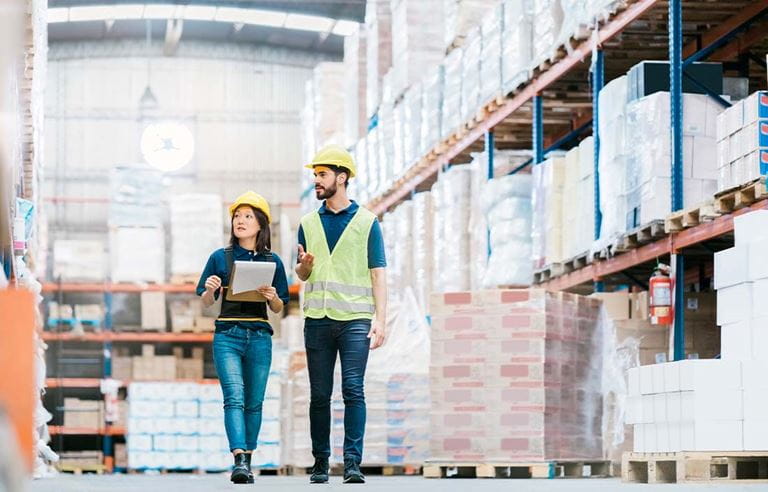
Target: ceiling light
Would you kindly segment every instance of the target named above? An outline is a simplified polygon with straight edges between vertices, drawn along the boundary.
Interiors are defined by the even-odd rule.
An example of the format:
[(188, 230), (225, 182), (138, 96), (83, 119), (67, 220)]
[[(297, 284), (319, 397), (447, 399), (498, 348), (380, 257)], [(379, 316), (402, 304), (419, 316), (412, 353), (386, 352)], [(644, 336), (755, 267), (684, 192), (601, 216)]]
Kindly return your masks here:
[(341, 36), (348, 36), (353, 34), (357, 32), (359, 28), (359, 24), (356, 22), (344, 20), (337, 20), (332, 30), (332, 33)]
[(113, 13), (114, 6), (82, 6), (78, 7), (70, 7), (69, 20), (73, 22), (80, 21), (100, 21), (114, 19)]
[(177, 6), (173, 5), (147, 4), (144, 8), (144, 13), (143, 17), (146, 19), (167, 19), (174, 18), (176, 13)]
[(136, 4), (132, 5), (114, 5), (112, 8), (111, 19), (140, 19), (142, 18), (145, 6), (141, 4)]
[(288, 14), (285, 22), (284, 27), (292, 29), (320, 32), (326, 32), (330, 30), (334, 21), (329, 18), (315, 16), (296, 14)]
[(68, 22), (69, 18), (69, 8), (51, 8), (47, 10), (47, 23), (55, 23)]
[(188, 20), (209, 21), (213, 21), (216, 14), (216, 7), (209, 6), (187, 5), (184, 10), (183, 19)]

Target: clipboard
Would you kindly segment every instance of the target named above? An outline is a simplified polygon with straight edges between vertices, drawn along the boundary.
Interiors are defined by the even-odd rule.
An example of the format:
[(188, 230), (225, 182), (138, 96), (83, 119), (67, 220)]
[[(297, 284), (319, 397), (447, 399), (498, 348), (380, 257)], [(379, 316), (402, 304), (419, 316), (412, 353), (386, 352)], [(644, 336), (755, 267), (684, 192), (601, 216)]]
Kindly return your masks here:
[(234, 262), (231, 275), (229, 285), (226, 289), (225, 299), (228, 301), (243, 302), (267, 302), (266, 298), (257, 291), (247, 291), (236, 294), (233, 294), (231, 287), (234, 283), (234, 280), (237, 274), (237, 262)]

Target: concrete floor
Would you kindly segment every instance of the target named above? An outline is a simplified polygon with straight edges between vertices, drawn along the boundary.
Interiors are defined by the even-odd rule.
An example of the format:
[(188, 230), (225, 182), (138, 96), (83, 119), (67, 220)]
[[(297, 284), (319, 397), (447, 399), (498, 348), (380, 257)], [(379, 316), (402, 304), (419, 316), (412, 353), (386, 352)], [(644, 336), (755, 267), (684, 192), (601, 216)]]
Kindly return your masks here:
[[(547, 491), (592, 492), (624, 490), (653, 491), (692, 491), (715, 490), (720, 492), (768, 490), (767, 484), (663, 485), (623, 484), (617, 479), (556, 479), (552, 480), (532, 479), (426, 479), (419, 477), (391, 477), (371, 476), (363, 487), (368, 492), (408, 492), (497, 491), (532, 492)], [(227, 475), (189, 475), (183, 474), (161, 475), (84, 475), (78, 476), (66, 474), (57, 477), (31, 482), (28, 492), (133, 492), (178, 491), (189, 492), (242, 490), (293, 491), (307, 490), (310, 485), (307, 477), (280, 477), (270, 476), (258, 477), (254, 485), (236, 485), (229, 483)], [(323, 491), (347, 491), (355, 486), (341, 484), (341, 477), (331, 477), (331, 484), (327, 486), (314, 486)]]

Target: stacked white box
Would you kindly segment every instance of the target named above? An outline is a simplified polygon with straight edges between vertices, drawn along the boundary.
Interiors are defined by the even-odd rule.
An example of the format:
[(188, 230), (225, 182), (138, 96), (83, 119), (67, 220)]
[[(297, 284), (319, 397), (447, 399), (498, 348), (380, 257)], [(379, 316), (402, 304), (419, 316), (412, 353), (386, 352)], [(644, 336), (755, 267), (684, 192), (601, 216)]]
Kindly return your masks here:
[(457, 48), (448, 55), (443, 63), (444, 71), (443, 89), (442, 93), (441, 126), (440, 137), (444, 139), (450, 136), (453, 132), (457, 131), (463, 121), (461, 112), (462, 108), (463, 58), (463, 49)]
[(555, 57), (561, 42), (561, 33), (564, 16), (561, 0), (538, 0), (534, 2), (533, 23), (533, 62), (533, 66), (535, 67), (546, 61)]
[(486, 16), (488, 12), (498, 4), (499, 0), (442, 0), (443, 6), (443, 15), (445, 20), (444, 35), (444, 52), (450, 52), (453, 48), (462, 46), (470, 31), (481, 23), (482, 19)]
[(388, 77), (392, 74), (388, 73), (384, 80), (385, 92), (379, 108), (378, 121), (379, 140), (378, 145), (378, 160), (376, 168), (372, 168), (373, 172), (378, 172), (378, 190), (377, 194), (381, 194), (387, 191), (391, 187), (392, 183), (395, 155), (395, 147), (394, 143), (395, 137), (394, 111), (393, 102), (391, 98), (391, 86), (387, 83), (392, 79)]
[[(393, 98), (397, 99), (409, 87), (420, 80), (425, 71), (440, 64), (445, 52), (443, 47), (444, 27), (442, 16), (442, 0), (391, 0), (392, 24), (392, 44)], [(424, 21), (429, 18), (429, 22)]]
[(166, 257), (165, 244), (165, 230), (161, 227), (111, 227), (109, 239), (110, 243), (110, 265), (111, 281), (116, 282), (146, 282), (163, 283), (166, 277), (165, 264)]
[(572, 149), (566, 154), (565, 171), (563, 208), (562, 212), (563, 218), (562, 240), (563, 256), (568, 259), (588, 251), (594, 239), (594, 180), (593, 176), (594, 160), (594, 142), (591, 136), (582, 141), (580, 145)]
[(344, 62), (346, 74), (345, 81), (345, 95), (344, 99), (345, 111), (345, 129), (346, 145), (353, 145), (367, 133), (366, 102), (366, 86), (367, 66), (366, 62), (367, 48), (366, 30), (357, 28), (354, 33), (344, 38)]
[(413, 222), (413, 256), (412, 263), (414, 270), (414, 291), (417, 305), (422, 313), (429, 314), (429, 297), (432, 291), (432, 263), (434, 243), (433, 239), (433, 221), (432, 192), (422, 192), (414, 195), (412, 200), (413, 204), (412, 218)]
[[(132, 469), (200, 469), (210, 471), (223, 471), (231, 468), (232, 460), (224, 427), (223, 397), (219, 384), (173, 383), (161, 383), (144, 382), (131, 384), (128, 389), (129, 412), (127, 434), (128, 466)], [(280, 465), (280, 461), (274, 461), (274, 455), (279, 457), (282, 444), (280, 424), (280, 388), (282, 372), (275, 370), (270, 375), (263, 407), (263, 418), (257, 449), (252, 460), (253, 467), (272, 467)], [(278, 351), (273, 359), (279, 359)]]
[(421, 117), (421, 126), (419, 150), (419, 155), (426, 155), (440, 140), (442, 136), (442, 115), (445, 77), (445, 66), (441, 65), (434, 70), (427, 73), (423, 87)]
[(469, 165), (454, 165), (441, 175), (432, 190), (434, 215), (433, 226), (434, 232), (433, 239), (434, 251), (433, 276), (432, 285), (436, 292), (446, 292), (467, 290), (470, 283), (470, 268), (467, 259), (469, 255), (469, 224), (471, 205), (471, 171)]
[(367, 51), (366, 60), (367, 66), (366, 83), (367, 87), (366, 94), (366, 117), (369, 118), (376, 113), (382, 96), (382, 84), (383, 78), (392, 65), (392, 18), (390, 4), (390, 0), (368, 0), (366, 7), (365, 29), (367, 33)]
[[(664, 130), (670, 118), (669, 107), (669, 93), (659, 92), (629, 103), (627, 110), (627, 135), (633, 137), (625, 143), (633, 150), (628, 153), (627, 178), (627, 228), (631, 229), (665, 217), (671, 212), (671, 165), (669, 132)], [(706, 95), (684, 94), (683, 130), (684, 142), (683, 171), (684, 206), (693, 206), (711, 198), (716, 190), (717, 169), (716, 146), (716, 120), (722, 108)]]
[(552, 157), (533, 167), (533, 206), (534, 214), (533, 218), (532, 241), (533, 263), (534, 268), (540, 268), (546, 265), (563, 261), (564, 259), (562, 243), (563, 219), (563, 199), (566, 163), (564, 157)]
[(476, 113), (480, 101), (482, 38), (480, 26), (479, 25), (470, 31), (464, 44), (463, 50), (461, 76), (462, 80), (461, 89), (461, 111), (460, 116), (462, 122), (470, 120)]
[(403, 164), (405, 170), (409, 169), (420, 160), (422, 156), (421, 151), (422, 141), (421, 143), (423, 94), (423, 85), (419, 83), (413, 85), (407, 90), (401, 103), (404, 108), (403, 143)]
[(745, 408), (743, 403), (744, 387), (741, 361), (707, 360), (689, 360), (631, 368), (628, 373), (629, 382), (638, 380), (640, 384), (630, 384), (628, 388), (628, 409), (625, 422), (634, 426), (634, 452), (716, 451), (739, 451), (744, 448)]
[(503, 5), (502, 68), (503, 90), (508, 93), (515, 90), (530, 78), (532, 68), (533, 50), (533, 0), (504, 0)]
[(744, 100), (738, 101), (720, 115), (717, 124), (718, 189), (722, 190), (743, 184), (759, 177), (768, 174), (768, 91), (757, 91)]
[(202, 271), (211, 252), (221, 247), (222, 241), (222, 231), (224, 230), (222, 197), (217, 194), (207, 194), (200, 193), (175, 195), (170, 199), (171, 253), (171, 260), (170, 271), (171, 275), (199, 275)]
[(502, 2), (498, 2), (484, 17), (481, 26), (482, 46), (480, 60), (480, 104), (485, 103), (502, 94), (503, 83), (502, 64), (502, 33), (504, 25), (504, 10)]
[(99, 241), (56, 239), (53, 245), (53, 276), (55, 280), (74, 281), (96, 281), (100, 282), (105, 279), (106, 259), (103, 242)]
[(346, 77), (345, 64), (338, 62), (322, 62), (315, 66), (313, 73), (313, 124), (315, 135), (315, 141), (318, 148), (330, 143), (343, 144), (344, 120), (339, 116), (344, 114), (344, 104), (345, 95), (344, 90)]

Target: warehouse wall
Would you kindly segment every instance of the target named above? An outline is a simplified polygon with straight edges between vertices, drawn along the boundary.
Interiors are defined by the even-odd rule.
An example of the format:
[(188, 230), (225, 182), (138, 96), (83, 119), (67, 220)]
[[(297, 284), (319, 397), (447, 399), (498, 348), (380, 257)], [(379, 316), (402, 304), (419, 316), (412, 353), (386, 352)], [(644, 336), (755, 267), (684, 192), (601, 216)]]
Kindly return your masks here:
[[(246, 188), (255, 188), (273, 202), (297, 202), (301, 157), (299, 113), (304, 103), (304, 86), (320, 56), (295, 51), (183, 41), (175, 57), (163, 57), (161, 42), (148, 49), (143, 42), (125, 41), (94, 43), (60, 43), (51, 45), (46, 100), (45, 194), (51, 237), (73, 237), (68, 231), (79, 231), (79, 235), (105, 233), (108, 204), (98, 200), (108, 198), (109, 170), (117, 165), (142, 161), (139, 142), (142, 129), (149, 119), (139, 111), (139, 102), (148, 80), (160, 106), (151, 118), (180, 121), (187, 125), (195, 137), (195, 156), (189, 166), (169, 175), (168, 191), (220, 193), (225, 200), (231, 200)], [(53, 197), (85, 197), (98, 199), (93, 203), (52, 202)]]

